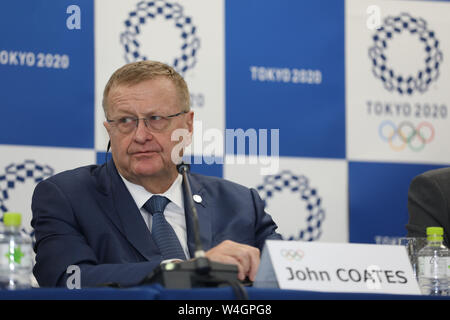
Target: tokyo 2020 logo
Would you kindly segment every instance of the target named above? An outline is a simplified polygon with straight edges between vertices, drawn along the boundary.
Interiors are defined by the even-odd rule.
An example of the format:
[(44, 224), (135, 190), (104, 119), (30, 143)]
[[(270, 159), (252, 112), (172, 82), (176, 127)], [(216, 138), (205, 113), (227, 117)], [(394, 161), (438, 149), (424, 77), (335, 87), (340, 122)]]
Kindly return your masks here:
[[(177, 3), (164, 0), (155, 0), (153, 1), (140, 1), (134, 10), (130, 12), (124, 23), (126, 30), (120, 34), (120, 42), (124, 49), (124, 58), (127, 63), (144, 60), (152, 60), (152, 52), (142, 52), (142, 44), (143, 42), (142, 29), (148, 21), (158, 18), (162, 18), (178, 30), (181, 43), (179, 50), (171, 63), (173, 68), (178, 72), (182, 74), (196, 65), (197, 61), (197, 53), (200, 47), (200, 40), (197, 34), (197, 27), (194, 25), (191, 17), (185, 15), (183, 7)], [(163, 46), (164, 42), (150, 45), (154, 46)], [(156, 30), (154, 32), (161, 32)]]
[(295, 239), (306, 241), (314, 241), (319, 239), (322, 234), (322, 225), (326, 217), (325, 212), (322, 206), (322, 199), (319, 195), (317, 189), (310, 186), (309, 184), (309, 180), (306, 176), (302, 175), (299, 176), (295, 175), (288, 170), (284, 170), (277, 174), (265, 176), (263, 184), (258, 186), (257, 189), (262, 199), (266, 204), (277, 192), (281, 192), (286, 189), (295, 194), (302, 202), (307, 212), (306, 219), (302, 227), (299, 231), (297, 235), (288, 237), (289, 241)]
[[(0, 205), (1, 221), (3, 218), (3, 214), (12, 209), (7, 207), (7, 203), (12, 197), (14, 190), (18, 184), (23, 184), (30, 180), (35, 184), (53, 175), (54, 169), (47, 165), (38, 164), (35, 160), (26, 160), (19, 163), (12, 163), (4, 168), (4, 172), (0, 172)], [(24, 231), (27, 231), (28, 226), (24, 226)], [(31, 235), (35, 234), (31, 231)]]
[[(431, 83), (437, 80), (440, 74), (440, 67), (443, 60), (443, 54), (439, 46), (440, 43), (434, 31), (429, 29), (426, 21), (422, 18), (418, 17), (414, 17), (407, 13), (402, 13), (397, 16), (388, 16), (384, 19), (383, 24), (375, 33), (372, 38), (374, 43), (369, 49), (368, 53), (372, 63), (372, 71), (375, 77), (381, 80), (385, 89), (392, 92), (396, 92), (402, 95), (411, 95), (417, 92), (423, 93), (427, 91)], [(410, 36), (422, 44), (425, 55), (424, 61), (420, 62), (421, 67), (414, 70), (410, 70), (410, 74), (402, 74), (392, 65), (386, 50), (394, 39), (404, 33)], [(408, 59), (408, 52), (404, 51), (405, 59)]]

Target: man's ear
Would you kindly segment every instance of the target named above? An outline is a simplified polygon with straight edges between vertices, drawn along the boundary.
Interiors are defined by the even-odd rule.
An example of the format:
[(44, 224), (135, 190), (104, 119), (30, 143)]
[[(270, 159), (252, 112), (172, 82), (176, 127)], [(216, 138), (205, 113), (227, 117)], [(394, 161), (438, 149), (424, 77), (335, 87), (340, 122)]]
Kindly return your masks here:
[(111, 136), (110, 132), (111, 128), (110, 124), (106, 121), (104, 121), (103, 124), (106, 129), (106, 130), (108, 134), (109, 139), (106, 152), (108, 152), (110, 150), (111, 146)]
[(189, 111), (189, 112), (186, 116), (188, 117), (187, 121), (188, 129), (192, 137), (193, 131), (194, 114), (194, 112), (193, 111)]
[(111, 131), (111, 125), (106, 121), (104, 121), (103, 124), (108, 134), (110, 141), (111, 139), (111, 134), (110, 129)]

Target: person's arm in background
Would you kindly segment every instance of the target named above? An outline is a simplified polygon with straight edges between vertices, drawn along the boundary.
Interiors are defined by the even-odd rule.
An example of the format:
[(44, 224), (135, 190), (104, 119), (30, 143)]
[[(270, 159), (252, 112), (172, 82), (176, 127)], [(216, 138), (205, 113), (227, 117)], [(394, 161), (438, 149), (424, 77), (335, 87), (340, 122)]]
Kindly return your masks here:
[(435, 170), (428, 173), (422, 174), (414, 178), (411, 183), (408, 194), (408, 202), (409, 220), (406, 226), (409, 237), (426, 237), (426, 227), (433, 226), (439, 226), (444, 228), (444, 240), (447, 245), (449, 241), (448, 235), (450, 231), (449, 229), (449, 213), (448, 200), (450, 193), (447, 192), (444, 184), (446, 180), (439, 179)]

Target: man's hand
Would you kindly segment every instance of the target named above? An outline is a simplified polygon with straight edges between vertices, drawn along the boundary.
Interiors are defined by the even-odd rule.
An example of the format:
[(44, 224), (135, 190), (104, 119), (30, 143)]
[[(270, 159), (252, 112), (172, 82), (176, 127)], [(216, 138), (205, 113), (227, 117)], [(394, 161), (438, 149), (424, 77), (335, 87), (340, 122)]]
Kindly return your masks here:
[(232, 264), (237, 265), (239, 271), (238, 276), (239, 280), (244, 280), (247, 275), (251, 281), (255, 280), (256, 275), (260, 262), (260, 253), (259, 249), (248, 245), (242, 244), (228, 240), (225, 240), (215, 247), (209, 250), (205, 253), (206, 257), (213, 261), (228, 264)]

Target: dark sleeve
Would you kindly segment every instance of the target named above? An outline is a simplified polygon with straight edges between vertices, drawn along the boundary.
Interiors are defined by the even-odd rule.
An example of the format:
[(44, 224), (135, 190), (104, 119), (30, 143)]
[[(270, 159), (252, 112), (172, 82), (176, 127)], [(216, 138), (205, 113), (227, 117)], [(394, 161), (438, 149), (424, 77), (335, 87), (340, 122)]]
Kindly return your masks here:
[[(432, 177), (423, 174), (414, 178), (410, 185), (408, 196), (408, 202), (409, 220), (406, 228), (410, 237), (426, 237), (426, 228), (430, 226), (440, 226), (444, 228), (444, 232), (448, 233), (449, 230), (447, 230), (449, 217), (447, 215), (448, 210), (447, 197), (450, 196), (445, 194), (437, 181)], [(448, 243), (448, 236), (445, 236), (446, 243)]]
[(264, 209), (264, 203), (255, 189), (251, 189), (250, 188), (255, 208), (256, 215), (255, 238), (256, 242), (256, 246), (262, 251), (264, 244), (266, 240), (278, 240), (282, 239), (282, 236), (276, 232), (277, 226), (268, 213)]
[(32, 205), (33, 218), (31, 224), (35, 231), (36, 242), (34, 248), (36, 255), (36, 262), (33, 272), (40, 286), (48, 287), (59, 286), (65, 287), (67, 279), (71, 274), (66, 273), (68, 266), (73, 265), (79, 266), (81, 271), (81, 287), (90, 287), (113, 283), (117, 283), (125, 286), (137, 284), (142, 279), (161, 262), (155, 261), (121, 264), (100, 264), (93, 250), (88, 244), (78, 223), (69, 200), (57, 185), (47, 180), (38, 184), (33, 194)]

